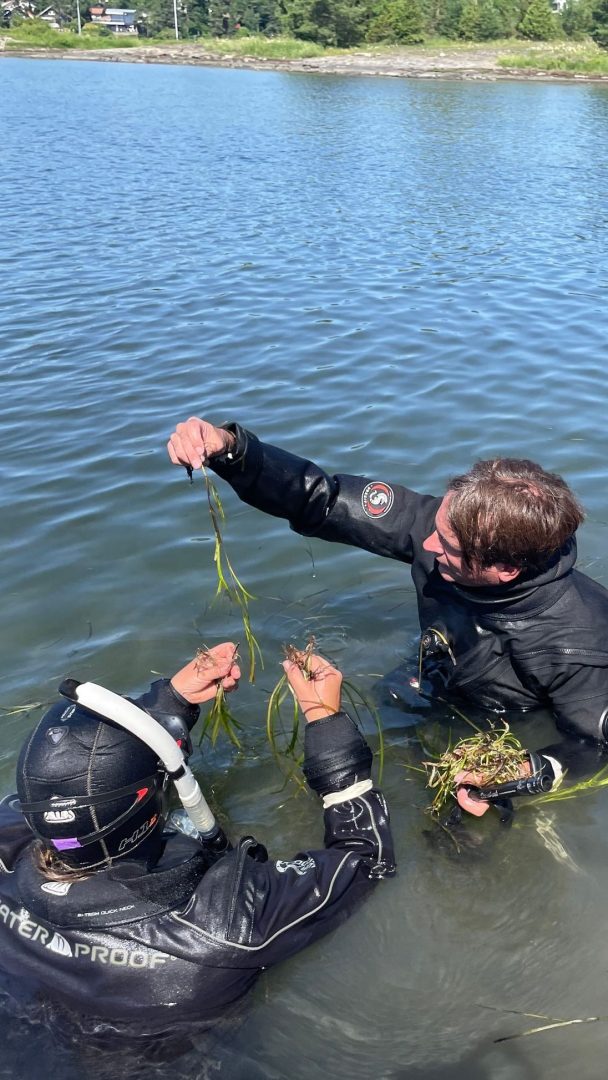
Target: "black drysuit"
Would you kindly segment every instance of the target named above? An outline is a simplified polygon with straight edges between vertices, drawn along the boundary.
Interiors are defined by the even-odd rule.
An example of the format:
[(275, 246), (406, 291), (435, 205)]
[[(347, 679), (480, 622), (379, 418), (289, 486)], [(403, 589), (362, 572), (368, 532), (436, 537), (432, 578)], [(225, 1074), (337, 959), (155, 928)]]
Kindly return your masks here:
[[(371, 890), (376, 880), (394, 871), (392, 841), (384, 797), (368, 783), (372, 753), (350, 718), (342, 713), (305, 726), (305, 772), (311, 788), (324, 796), (344, 789), (348, 797), (325, 810), (325, 850), (303, 850), (287, 860), (272, 860), (252, 836), (243, 839), (216, 862), (202, 843), (176, 828), (167, 830), (162, 856), (152, 871), (132, 857), (70, 884), (48, 880), (32, 857), (34, 838), (11, 797), (0, 804), (0, 967), (44, 997), (53, 999), (70, 1011), (117, 1022), (119, 1026), (135, 1019), (138, 1034), (162, 1032), (175, 1022), (217, 1018), (253, 985), (262, 970), (290, 956), (336, 927)], [(199, 710), (177, 695), (166, 680), (159, 680), (137, 703), (178, 736), (195, 723)], [(352, 784), (370, 789), (348, 796)]]
[(552, 710), (559, 730), (603, 747), (608, 737), (608, 591), (575, 568), (576, 543), (573, 537), (539, 574), (521, 574), (511, 583), (497, 587), (464, 588), (443, 579), (437, 569), (434, 554), (424, 550), (423, 541), (435, 530), (434, 520), (442, 498), (419, 494), (402, 486), (351, 475), (330, 476), (313, 463), (260, 441), (236, 424), (226, 426), (237, 438), (232, 452), (212, 458), (213, 469), (228, 482), (243, 501), (267, 513), (288, 519), (295, 532), (357, 547), (410, 564), (416, 590), (421, 629), (438, 628), (448, 644), (441, 662), (444, 682), (451, 694), (496, 712), (544, 707)]

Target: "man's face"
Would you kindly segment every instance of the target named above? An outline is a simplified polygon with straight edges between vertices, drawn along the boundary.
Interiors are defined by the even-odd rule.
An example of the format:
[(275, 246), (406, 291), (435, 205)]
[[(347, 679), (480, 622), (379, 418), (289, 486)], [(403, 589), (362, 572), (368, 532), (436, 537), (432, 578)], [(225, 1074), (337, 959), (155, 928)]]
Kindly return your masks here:
[(470, 569), (464, 561), (458, 538), (449, 524), (448, 515), (449, 505), (452, 495), (448, 492), (441, 502), (435, 518), (435, 529), (423, 543), (423, 548), (427, 551), (435, 554), (438, 571), (443, 578), (454, 583), (471, 587), (487, 586), (504, 584), (518, 576), (520, 570), (500, 564), (482, 568), (475, 564)]

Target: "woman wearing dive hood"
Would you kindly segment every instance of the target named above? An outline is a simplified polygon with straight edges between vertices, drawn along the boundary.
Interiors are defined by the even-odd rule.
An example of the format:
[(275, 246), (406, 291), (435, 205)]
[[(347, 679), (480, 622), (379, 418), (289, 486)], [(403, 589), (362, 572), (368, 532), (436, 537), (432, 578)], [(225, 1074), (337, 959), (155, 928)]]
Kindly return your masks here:
[[(51, 707), (23, 746), (17, 769), (18, 796), (0, 803), (0, 966), (12, 976), (73, 1012), (109, 1021), (122, 1031), (136, 1020), (138, 1035), (160, 1033), (179, 1022), (218, 1018), (254, 984), (260, 972), (303, 948), (341, 922), (378, 879), (395, 871), (385, 799), (370, 780), (372, 753), (351, 719), (340, 710), (341, 674), (319, 656), (311, 657), (315, 679), (306, 682), (296, 664), (285, 661), (285, 671), (306, 718), (304, 770), (310, 787), (324, 799), (325, 849), (300, 852), (289, 861), (272, 861), (253, 837), (244, 837), (233, 849), (215, 822), (188, 767), (189, 733), (198, 719), (200, 703), (212, 699), (219, 681), (230, 692), (240, 678), (232, 643), (210, 649), (210, 663), (193, 660), (170, 680), (159, 680), (133, 704), (94, 685), (66, 680), (61, 689), (68, 698)], [(173, 781), (186, 809), (166, 816), (166, 792)]]

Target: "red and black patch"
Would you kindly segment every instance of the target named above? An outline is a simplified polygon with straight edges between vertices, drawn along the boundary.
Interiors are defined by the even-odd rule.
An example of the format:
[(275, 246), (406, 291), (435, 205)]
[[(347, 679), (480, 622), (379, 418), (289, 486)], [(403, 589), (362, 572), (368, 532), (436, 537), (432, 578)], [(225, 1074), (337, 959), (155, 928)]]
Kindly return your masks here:
[(367, 484), (362, 493), (361, 498), (361, 503), (363, 511), (369, 518), (377, 519), (388, 514), (392, 507), (394, 502), (394, 493), (391, 487), (387, 483), (375, 481)]

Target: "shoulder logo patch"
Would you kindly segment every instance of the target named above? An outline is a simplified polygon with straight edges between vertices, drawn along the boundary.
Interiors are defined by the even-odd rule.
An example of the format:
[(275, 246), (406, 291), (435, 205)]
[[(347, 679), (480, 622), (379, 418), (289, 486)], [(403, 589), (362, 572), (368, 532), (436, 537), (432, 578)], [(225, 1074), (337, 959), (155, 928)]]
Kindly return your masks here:
[(59, 881), (50, 881), (42, 883), (41, 890), (53, 895), (62, 896), (67, 895), (72, 883)]
[(283, 860), (279, 860), (275, 863), (278, 873), (285, 873), (292, 868), (298, 876), (302, 876), (309, 871), (314, 869), (316, 865), (313, 858), (309, 857), (308, 859), (296, 859), (289, 861)]
[(391, 487), (387, 483), (375, 481), (367, 484), (362, 493), (361, 498), (361, 503), (363, 511), (369, 518), (377, 519), (388, 514), (392, 507), (394, 502), (394, 493)]

